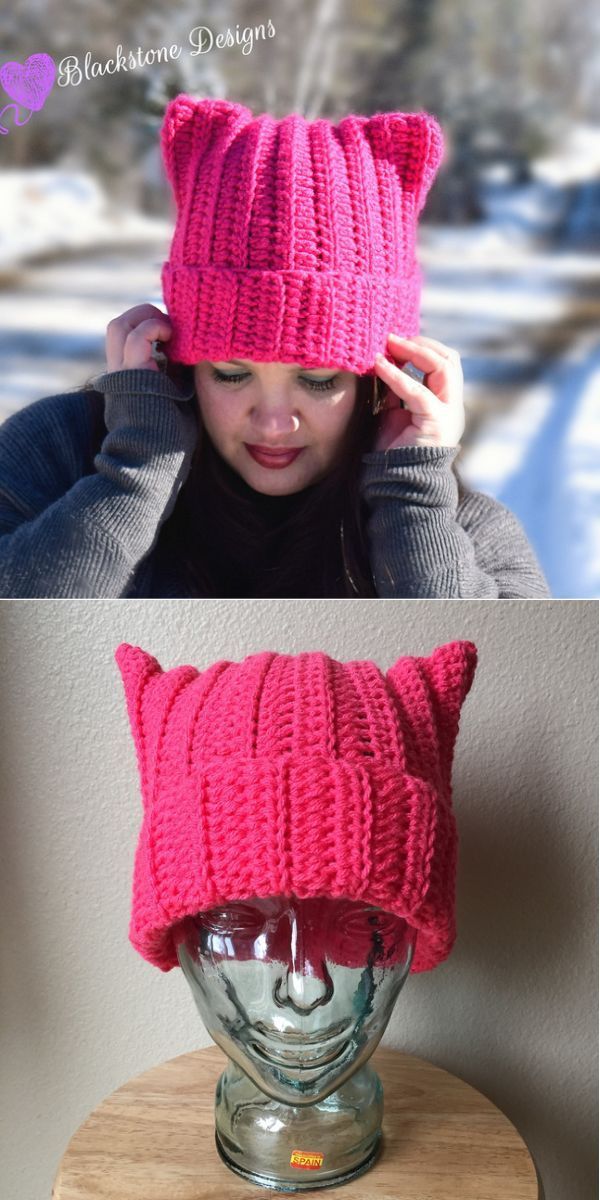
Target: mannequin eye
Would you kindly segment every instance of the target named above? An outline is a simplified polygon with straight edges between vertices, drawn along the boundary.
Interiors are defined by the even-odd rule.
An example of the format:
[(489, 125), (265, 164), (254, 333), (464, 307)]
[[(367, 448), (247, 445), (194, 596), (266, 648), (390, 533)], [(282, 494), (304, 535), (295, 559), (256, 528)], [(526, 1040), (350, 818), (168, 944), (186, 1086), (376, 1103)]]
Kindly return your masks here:
[(250, 908), (236, 905), (236, 906), (218, 908), (202, 913), (202, 922), (209, 931), (222, 934), (249, 933), (255, 933), (263, 928), (263, 919), (261, 914)]
[(343, 929), (345, 933), (367, 933), (372, 930), (386, 931), (393, 928), (396, 919), (392, 915), (381, 910), (365, 910), (361, 912), (347, 913), (343, 920)]

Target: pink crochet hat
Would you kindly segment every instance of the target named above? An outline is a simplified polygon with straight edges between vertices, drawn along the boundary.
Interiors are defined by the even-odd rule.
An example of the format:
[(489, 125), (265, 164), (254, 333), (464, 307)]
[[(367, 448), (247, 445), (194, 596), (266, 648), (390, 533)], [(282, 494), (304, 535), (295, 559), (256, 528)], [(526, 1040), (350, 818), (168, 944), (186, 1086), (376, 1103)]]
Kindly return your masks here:
[(178, 965), (172, 927), (185, 918), (230, 901), (272, 896), (345, 898), (371, 904), (402, 917), (418, 931), (411, 972), (430, 970), (448, 957), (455, 940), (455, 885), (457, 836), (451, 798), (451, 766), (461, 706), (474, 676), (477, 654), (474, 644), (461, 640), (440, 647), (428, 657), (401, 657), (384, 675), (372, 661), (337, 662), (319, 651), (289, 656), (268, 651), (248, 656), (242, 663), (219, 661), (201, 671), (187, 664), (164, 672), (156, 659), (139, 648), (124, 643), (116, 650), (138, 757), (144, 813), (135, 859), (129, 938), (140, 955), (165, 972)]
[(295, 111), (278, 120), (266, 112), (256, 116), (244, 105), (223, 99), (197, 99), (183, 93), (168, 103), (159, 135), (164, 162), (178, 211), (169, 257), (162, 269), (163, 296), (174, 330), (164, 350), (172, 360), (190, 364), (240, 357), (255, 361), (295, 362), (305, 367), (333, 366), (360, 374), (374, 374), (375, 352), (385, 353), (390, 330), (408, 337), (418, 334), (422, 273), (416, 255), (417, 221), (444, 154), (443, 133), (435, 117), (426, 112), (380, 112), (368, 117), (350, 113), (336, 124), (324, 118), (309, 121)]

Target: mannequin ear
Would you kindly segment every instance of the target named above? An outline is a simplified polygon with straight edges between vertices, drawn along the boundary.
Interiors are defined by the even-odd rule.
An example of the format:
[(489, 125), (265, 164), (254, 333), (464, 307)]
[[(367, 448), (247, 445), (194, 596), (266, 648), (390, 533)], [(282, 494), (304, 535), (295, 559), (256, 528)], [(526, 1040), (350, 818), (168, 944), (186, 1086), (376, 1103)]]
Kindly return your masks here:
[(403, 190), (414, 194), (417, 214), (423, 209), (427, 195), (432, 185), (445, 153), (445, 143), (442, 129), (438, 121), (431, 113), (423, 112), (400, 112), (376, 113), (366, 121), (365, 129), (373, 145), (373, 151), (389, 158), (397, 168)]
[(221, 137), (228, 142), (237, 129), (252, 119), (252, 112), (243, 105), (223, 99), (204, 98), (198, 99), (183, 93), (169, 102), (165, 110), (160, 132), (160, 145), (166, 172), (177, 204), (181, 204), (185, 195), (188, 181), (192, 178), (196, 167), (214, 138)]

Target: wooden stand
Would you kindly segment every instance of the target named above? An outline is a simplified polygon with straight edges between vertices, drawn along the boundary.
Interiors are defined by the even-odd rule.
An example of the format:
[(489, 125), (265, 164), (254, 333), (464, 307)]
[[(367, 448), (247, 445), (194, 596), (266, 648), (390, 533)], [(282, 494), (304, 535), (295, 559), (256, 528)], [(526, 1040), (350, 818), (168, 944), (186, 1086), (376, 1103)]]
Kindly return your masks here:
[[(239, 1200), (254, 1200), (281, 1192), (270, 1192), (237, 1176), (220, 1160), (214, 1140), (214, 1095), (217, 1081), (227, 1062), (219, 1047), (213, 1046), (173, 1058), (126, 1083), (101, 1103), (73, 1135), (59, 1165), (52, 1193), (53, 1200)], [(515, 1127), (492, 1102), (466, 1082), (420, 1058), (379, 1046), (369, 1061), (380, 1076), (385, 1091), (382, 1147), (376, 1163), (366, 1174), (337, 1188), (315, 1188), (303, 1194), (324, 1198), (335, 1189), (346, 1200), (464, 1200), (544, 1200), (533, 1159)]]

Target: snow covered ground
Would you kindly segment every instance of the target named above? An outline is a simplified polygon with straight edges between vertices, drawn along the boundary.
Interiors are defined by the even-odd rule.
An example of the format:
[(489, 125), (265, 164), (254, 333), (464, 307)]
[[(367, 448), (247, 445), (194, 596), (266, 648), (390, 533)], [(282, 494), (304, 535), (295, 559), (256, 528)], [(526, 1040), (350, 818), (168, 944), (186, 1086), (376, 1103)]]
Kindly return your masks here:
[(86, 173), (57, 168), (1, 171), (0, 178), (0, 193), (2, 200), (2, 221), (0, 225), (0, 277), (21, 267), (36, 256), (58, 254), (65, 251), (82, 250), (116, 242), (131, 244), (161, 235), (168, 228), (166, 223), (121, 209), (112, 209), (96, 180)]
[[(587, 153), (537, 164), (531, 183), (517, 188), (491, 178), (484, 191), (486, 219), (473, 227), (451, 228), (422, 225), (419, 256), (425, 272), (421, 331), (459, 350), (463, 364), (469, 421), (461, 467), (470, 484), (498, 497), (519, 516), (536, 550), (555, 597), (600, 597), (600, 137), (584, 139)], [(12, 190), (0, 238), (0, 337), (0, 419), (32, 400), (79, 384), (103, 367), (105, 328), (111, 317), (144, 300), (161, 307), (160, 266), (168, 252), (171, 224), (126, 213), (116, 218), (89, 180), (51, 179), (51, 172), (33, 172), (37, 179), (11, 179), (6, 171), (0, 177), (3, 202), (8, 181)], [(58, 252), (43, 262), (30, 257), (53, 249)]]
[(538, 161), (530, 184), (518, 188), (491, 183), (483, 195), (487, 218), (475, 226), (454, 229), (423, 226), (420, 257), (426, 272), (422, 331), (460, 350), (465, 377), (467, 409), (477, 425), (462, 455), (462, 472), (471, 486), (495, 496), (516, 513), (528, 533), (555, 597), (597, 598), (600, 594), (600, 131), (583, 128), (565, 147), (563, 156)]
[(600, 596), (600, 338), (596, 332), (579, 335), (568, 352), (541, 374), (539, 380), (525, 390), (510, 412), (497, 414), (487, 422), (463, 459), (465, 479), (473, 486), (497, 497), (519, 516), (538, 555), (554, 597), (594, 598)]

